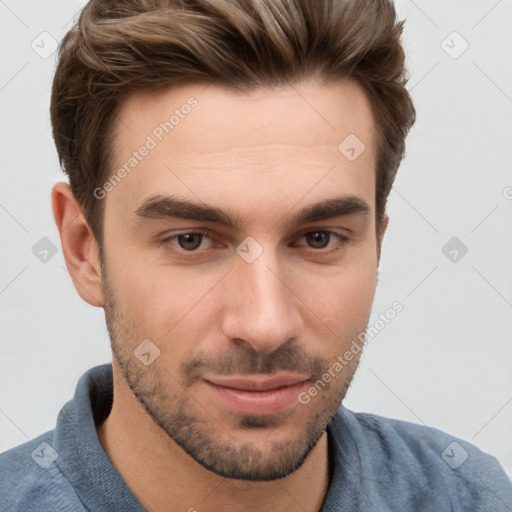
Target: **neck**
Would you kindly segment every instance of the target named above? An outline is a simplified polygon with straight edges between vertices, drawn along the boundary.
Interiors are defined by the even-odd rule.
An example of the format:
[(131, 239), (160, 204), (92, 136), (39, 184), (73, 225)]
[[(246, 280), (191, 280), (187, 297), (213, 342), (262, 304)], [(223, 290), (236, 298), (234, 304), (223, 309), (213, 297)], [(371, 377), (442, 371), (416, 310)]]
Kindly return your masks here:
[(149, 512), (161, 512), (171, 510), (181, 510), (206, 512), (243, 510), (249, 512), (270, 510), (274, 512), (297, 510), (320, 511), (329, 486), (329, 476), (327, 434), (323, 435), (302, 466), (292, 474), (282, 479), (262, 482), (253, 482), (224, 478), (203, 467), (185, 452), (155, 423), (135, 397), (123, 379), (117, 378), (114, 370), (114, 400), (110, 415), (97, 429), (99, 440), (114, 466), (143, 507)]

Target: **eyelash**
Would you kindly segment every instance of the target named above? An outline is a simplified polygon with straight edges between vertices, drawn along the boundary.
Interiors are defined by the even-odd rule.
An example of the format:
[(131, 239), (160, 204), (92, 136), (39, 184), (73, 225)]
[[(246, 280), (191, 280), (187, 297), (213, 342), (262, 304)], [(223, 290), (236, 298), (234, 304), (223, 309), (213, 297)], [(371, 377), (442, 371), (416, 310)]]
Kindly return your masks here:
[[(299, 240), (309, 234), (316, 233), (326, 233), (330, 235), (333, 235), (338, 238), (340, 243), (333, 248), (327, 249), (321, 248), (317, 249), (310, 247), (307, 248), (317, 254), (332, 254), (343, 248), (346, 244), (350, 242), (349, 238), (331, 230), (325, 230), (320, 229), (316, 230), (308, 231), (299, 236)], [(211, 238), (208, 232), (200, 229), (192, 231), (186, 231), (177, 233), (162, 240), (162, 243), (170, 245), (172, 240), (176, 240), (180, 236), (198, 234), (208, 238)], [(199, 256), (201, 252), (200, 248), (188, 251), (179, 247), (173, 247), (179, 254), (186, 255), (190, 257)], [(206, 248), (202, 251), (208, 250)]]

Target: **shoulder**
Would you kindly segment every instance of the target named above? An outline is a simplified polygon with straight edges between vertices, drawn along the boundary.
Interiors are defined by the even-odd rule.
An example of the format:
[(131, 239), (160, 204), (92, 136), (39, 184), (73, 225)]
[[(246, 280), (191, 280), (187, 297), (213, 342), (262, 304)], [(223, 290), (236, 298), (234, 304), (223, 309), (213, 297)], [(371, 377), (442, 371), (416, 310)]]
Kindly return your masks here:
[(54, 447), (55, 431), (51, 430), (33, 439), (0, 454), (0, 510), (12, 512), (26, 512), (46, 510), (51, 510), (57, 512), (81, 512), (85, 510), (80, 501), (73, 487), (54, 462), (59, 456)]
[(336, 414), (335, 428), (340, 436), (342, 430), (341, 425), (348, 429), (357, 446), (361, 463), (363, 478), (371, 488), (395, 489), (411, 494), (410, 499), (419, 504), (426, 504), (432, 501), (431, 494), (436, 493), (439, 497), (439, 503), (449, 503), (452, 510), (512, 510), (512, 482), (494, 456), (485, 453), (472, 444), (435, 428), (367, 413), (355, 413), (342, 406)]

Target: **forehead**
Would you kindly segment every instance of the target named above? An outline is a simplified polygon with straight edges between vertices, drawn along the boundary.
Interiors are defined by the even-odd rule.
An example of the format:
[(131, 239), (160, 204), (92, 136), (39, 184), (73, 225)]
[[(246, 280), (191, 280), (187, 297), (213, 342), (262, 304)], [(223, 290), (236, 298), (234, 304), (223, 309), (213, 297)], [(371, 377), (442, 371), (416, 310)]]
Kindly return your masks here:
[(369, 203), (374, 195), (374, 182), (377, 133), (368, 97), (357, 84), (345, 81), (324, 83), (308, 82), (275, 88), (261, 88), (246, 94), (212, 84), (189, 84), (153, 92), (138, 93), (127, 98), (120, 108), (115, 126), (116, 140), (116, 170), (124, 166), (123, 180), (108, 196), (107, 204), (134, 208), (150, 194), (176, 193), (213, 204), (225, 201), (246, 203), (248, 194), (262, 206), (262, 201), (295, 202), (310, 188), (310, 198), (323, 197), (332, 187), (343, 188), (340, 192), (364, 195)]

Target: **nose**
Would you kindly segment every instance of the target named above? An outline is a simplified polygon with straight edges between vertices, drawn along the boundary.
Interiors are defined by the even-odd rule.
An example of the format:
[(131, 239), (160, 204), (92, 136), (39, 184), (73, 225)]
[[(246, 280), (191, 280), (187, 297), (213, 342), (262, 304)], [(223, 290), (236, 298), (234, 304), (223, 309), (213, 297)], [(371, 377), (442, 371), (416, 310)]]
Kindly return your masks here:
[(236, 256), (234, 269), (229, 273), (229, 281), (225, 283), (224, 296), (223, 334), (233, 342), (250, 346), (256, 351), (266, 353), (271, 352), (291, 339), (299, 337), (303, 327), (303, 322), (298, 307), (301, 303), (293, 293), (294, 284), (292, 276), (286, 277), (280, 268), (276, 257), (268, 251), (264, 251), (254, 262), (248, 263)]

